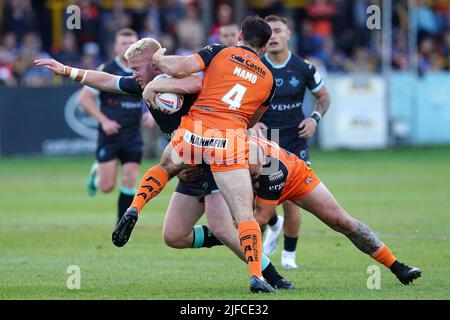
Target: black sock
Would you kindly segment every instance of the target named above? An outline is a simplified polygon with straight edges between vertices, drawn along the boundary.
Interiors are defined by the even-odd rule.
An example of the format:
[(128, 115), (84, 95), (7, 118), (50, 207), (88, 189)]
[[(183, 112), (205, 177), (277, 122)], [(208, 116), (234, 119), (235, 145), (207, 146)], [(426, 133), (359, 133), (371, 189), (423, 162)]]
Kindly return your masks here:
[(278, 219), (278, 215), (276, 214), (269, 220), (268, 224), (269, 226), (273, 226), (277, 223)]
[(284, 238), (284, 249), (285, 251), (294, 252), (296, 249), (298, 237), (294, 237), (292, 238), (285, 235)]
[(273, 286), (277, 281), (283, 278), (276, 270), (272, 263), (270, 262), (268, 266), (262, 271), (262, 274), (265, 279), (269, 284)]
[(203, 247), (205, 247), (209, 248), (214, 246), (223, 245), (214, 235), (209, 227), (205, 225), (202, 225), (204, 233), (204, 240)]
[(120, 221), (121, 218), (127, 209), (128, 209), (132, 202), (134, 197), (134, 195), (128, 195), (121, 192), (120, 192), (119, 196), (118, 205), (118, 218), (117, 222)]
[(394, 273), (398, 272), (401, 267), (401, 263), (397, 260), (390, 266), (390, 270)]
[(192, 248), (198, 248), (205, 247), (209, 248), (214, 246), (223, 245), (214, 235), (211, 231), (209, 227), (205, 225), (199, 226), (201, 225), (196, 225), (193, 229), (193, 235), (194, 233)]

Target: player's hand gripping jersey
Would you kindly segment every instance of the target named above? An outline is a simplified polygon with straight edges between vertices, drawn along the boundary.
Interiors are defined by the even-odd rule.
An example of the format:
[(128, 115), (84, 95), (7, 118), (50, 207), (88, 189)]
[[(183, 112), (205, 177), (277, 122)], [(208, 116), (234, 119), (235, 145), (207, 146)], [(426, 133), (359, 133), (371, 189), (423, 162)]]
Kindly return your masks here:
[(197, 100), (189, 111), (188, 115), (183, 117), (178, 132), (172, 140), (173, 146), (185, 163), (195, 164), (203, 161), (211, 165), (211, 171), (225, 171), (248, 167), (248, 149), (246, 131), (250, 119), (258, 108), (267, 108), (275, 90), (275, 84), (270, 72), (254, 51), (246, 47), (226, 47), (219, 45), (209, 45), (195, 55), (205, 72), (201, 90)]

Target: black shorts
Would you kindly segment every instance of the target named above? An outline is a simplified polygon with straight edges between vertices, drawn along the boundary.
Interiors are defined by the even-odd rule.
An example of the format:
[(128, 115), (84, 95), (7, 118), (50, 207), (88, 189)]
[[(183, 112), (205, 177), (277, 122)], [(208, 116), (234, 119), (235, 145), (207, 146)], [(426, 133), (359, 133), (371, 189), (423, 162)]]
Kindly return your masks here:
[(99, 163), (107, 162), (115, 159), (119, 159), (122, 164), (132, 162), (141, 164), (143, 153), (143, 144), (140, 132), (135, 133), (137, 134), (128, 135), (124, 135), (118, 134), (110, 136), (105, 136), (99, 135), (98, 144), (96, 152), (96, 158)]
[[(310, 165), (310, 159), (309, 148), (307, 140), (299, 137), (298, 135), (299, 129), (296, 127), (292, 128), (280, 130), (279, 135), (279, 145), (286, 150), (294, 154), (306, 162), (309, 167)], [(270, 139), (270, 135), (268, 138)]]
[(188, 182), (180, 179), (176, 187), (175, 191), (185, 195), (191, 196), (195, 196), (200, 202), (204, 202), (204, 198), (208, 195), (214, 193), (219, 192), (219, 188), (218, 188), (210, 171), (207, 171), (201, 179), (193, 181)]

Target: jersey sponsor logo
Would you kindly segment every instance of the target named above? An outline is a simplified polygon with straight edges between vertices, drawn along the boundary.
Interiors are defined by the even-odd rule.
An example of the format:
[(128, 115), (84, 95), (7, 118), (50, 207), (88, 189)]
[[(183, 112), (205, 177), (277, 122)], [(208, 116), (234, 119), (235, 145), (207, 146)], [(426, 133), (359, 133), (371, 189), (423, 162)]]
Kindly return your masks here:
[(285, 184), (285, 182), (283, 182), (281, 183), (276, 185), (270, 186), (269, 185), (269, 190), (272, 191), (281, 191), (283, 188)]
[(305, 183), (308, 184), (309, 184), (314, 181), (314, 178), (308, 177), (305, 179)]
[(290, 110), (298, 108), (300, 108), (302, 104), (301, 102), (298, 102), (294, 104), (271, 104), (271, 109), (277, 111), (283, 111)]
[(283, 85), (284, 84), (284, 80), (281, 78), (276, 78), (276, 86), (279, 87)]
[(142, 108), (142, 102), (136, 102), (122, 101), (121, 103), (121, 107), (127, 109), (138, 109)]
[(307, 154), (306, 151), (307, 150), (301, 150), (300, 154), (300, 158), (303, 159), (305, 159)]
[(202, 147), (210, 147), (220, 149), (225, 149), (228, 143), (228, 139), (212, 138), (208, 138), (199, 136), (192, 133), (188, 131), (186, 131), (183, 139), (190, 144), (195, 146)]
[(233, 54), (231, 56), (232, 60), (234, 60), (240, 63), (244, 63), (245, 59), (237, 55)]
[(276, 172), (270, 175), (269, 175), (268, 179), (269, 177), (270, 182), (273, 182), (278, 180), (284, 177), (284, 174), (282, 170), (280, 170)]
[(263, 78), (265, 78), (266, 72), (263, 67), (259, 66), (251, 60), (257, 61), (254, 58), (247, 54), (245, 56), (251, 58), (249, 59), (245, 59), (240, 56), (233, 54), (230, 57), (232, 61), (241, 65), (255, 72)]
[(240, 77), (252, 83), (253, 84), (255, 84), (258, 78), (256, 75), (244, 69), (239, 68), (241, 67), (236, 66), (232, 74)]
[(289, 82), (292, 85), (290, 86), (296, 87), (298, 86), (300, 82), (296, 77), (292, 76)]

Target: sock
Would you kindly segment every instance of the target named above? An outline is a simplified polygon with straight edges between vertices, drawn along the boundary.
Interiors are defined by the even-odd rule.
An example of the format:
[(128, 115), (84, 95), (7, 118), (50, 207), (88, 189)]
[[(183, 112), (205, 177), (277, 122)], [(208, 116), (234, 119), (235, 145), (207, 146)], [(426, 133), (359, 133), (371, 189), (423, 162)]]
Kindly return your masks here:
[(162, 167), (158, 165), (153, 167), (146, 172), (141, 181), (138, 190), (137, 190), (132, 203), (129, 207), (136, 207), (140, 215), (142, 209), (146, 204), (149, 201), (158, 195), (165, 186), (169, 179), (169, 175), (166, 170)]
[(390, 268), (393, 263), (397, 260), (390, 249), (386, 246), (383, 243), (382, 246), (376, 251), (371, 255), (373, 259), (389, 268)]
[(262, 257), (262, 274), (265, 279), (269, 284), (273, 286), (278, 280), (282, 279), (282, 276), (278, 273), (268, 257), (267, 256), (263, 254)]
[(273, 226), (277, 223), (278, 219), (278, 215), (276, 213), (275, 216), (274, 214), (270, 220), (269, 220), (268, 224), (269, 226)]
[(126, 188), (122, 186), (120, 190), (118, 202), (118, 218), (117, 223), (121, 218), (125, 212), (130, 206), (133, 200), (136, 190), (133, 188)]
[(298, 237), (289, 237), (285, 235), (284, 236), (284, 250), (287, 251), (293, 252), (296, 251), (297, 241), (298, 241)]
[(395, 260), (393, 264), (390, 267), (391, 272), (393, 272), (395, 274), (403, 267), (401, 263), (397, 260)]
[(261, 266), (262, 258), (262, 252), (261, 233), (259, 225), (255, 220), (241, 222), (238, 226), (238, 232), (241, 245), (243, 251), (245, 256), (252, 276), (262, 277), (262, 264)]
[(208, 226), (204, 225), (196, 225), (193, 229), (193, 235), (194, 233), (192, 248), (200, 248), (205, 247), (209, 248), (214, 246), (223, 245), (212, 233), (210, 228)]

